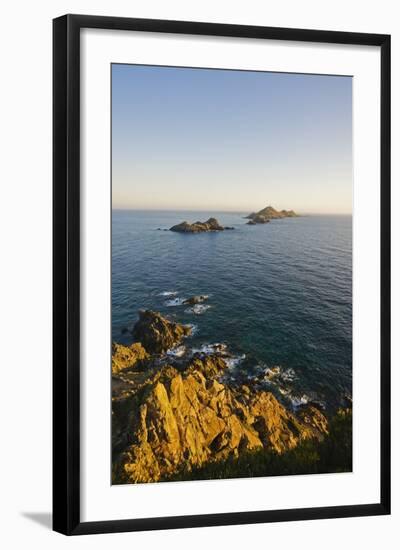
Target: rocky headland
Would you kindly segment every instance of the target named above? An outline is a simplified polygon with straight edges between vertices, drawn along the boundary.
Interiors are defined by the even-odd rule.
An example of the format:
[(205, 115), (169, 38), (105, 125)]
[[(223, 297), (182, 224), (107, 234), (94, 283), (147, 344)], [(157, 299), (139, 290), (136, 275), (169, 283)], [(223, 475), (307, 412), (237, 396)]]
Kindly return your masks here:
[(227, 230), (233, 230), (233, 227), (225, 227), (221, 225), (216, 218), (211, 217), (207, 221), (203, 222), (199, 221), (192, 223), (185, 221), (171, 227), (170, 231), (185, 233), (192, 233), (211, 232)]
[[(112, 407), (113, 483), (128, 483), (151, 482), (172, 479), (176, 476), (188, 476), (202, 468), (217, 467), (225, 461), (235, 461), (248, 455), (271, 453), (275, 456), (283, 456), (309, 442), (319, 446), (329, 434), (329, 423), (326, 415), (316, 403), (306, 403), (293, 410), (283, 405), (271, 391), (267, 391), (251, 380), (242, 385), (231, 385), (225, 375), (229, 368), (229, 354), (224, 345), (209, 346), (208, 353), (194, 350), (185, 354), (170, 354), (170, 350), (184, 348), (183, 341), (191, 335), (191, 326), (170, 321), (157, 312), (147, 310), (139, 312), (139, 318), (132, 331), (135, 342), (129, 346), (114, 343), (112, 361)], [(272, 371), (268, 376), (277, 376), (279, 372)], [(269, 475), (268, 468), (262, 475)]]
[(271, 206), (268, 206), (259, 211), (250, 214), (245, 218), (249, 220), (248, 225), (252, 225), (269, 223), (272, 220), (277, 219), (297, 217), (299, 216), (292, 210), (284, 210), (278, 211)]
[(189, 336), (192, 331), (191, 325), (185, 325), (169, 321), (158, 313), (150, 310), (139, 310), (139, 319), (134, 326), (132, 333), (135, 340), (150, 354), (160, 354), (167, 351), (180, 343), (184, 337)]

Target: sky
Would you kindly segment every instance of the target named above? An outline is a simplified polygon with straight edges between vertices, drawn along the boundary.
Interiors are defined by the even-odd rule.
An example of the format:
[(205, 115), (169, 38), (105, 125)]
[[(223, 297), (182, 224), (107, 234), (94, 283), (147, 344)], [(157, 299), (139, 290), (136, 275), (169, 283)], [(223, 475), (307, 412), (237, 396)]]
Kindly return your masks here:
[(310, 75), (212, 69), (200, 69), (112, 64), (112, 194), (113, 208), (164, 210), (255, 211), (269, 205), (279, 209), (293, 209), (300, 213), (348, 214), (352, 212), (352, 78), (347, 76)]

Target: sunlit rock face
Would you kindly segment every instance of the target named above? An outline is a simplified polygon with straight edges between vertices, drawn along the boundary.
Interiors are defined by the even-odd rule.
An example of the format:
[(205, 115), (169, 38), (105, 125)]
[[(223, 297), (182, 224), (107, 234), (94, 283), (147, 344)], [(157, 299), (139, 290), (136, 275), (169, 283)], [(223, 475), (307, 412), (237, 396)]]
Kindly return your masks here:
[(208, 462), (217, 461), (248, 451), (263, 449), (272, 450), (279, 454), (294, 448), (299, 442), (309, 439), (321, 440), (328, 431), (327, 419), (319, 409), (311, 405), (304, 407), (295, 413), (285, 408), (271, 392), (257, 390), (249, 384), (234, 388), (221, 381), (222, 375), (228, 367), (222, 355), (196, 353), (178, 364), (170, 365), (168, 361), (160, 363), (159, 355), (152, 355), (175, 345), (188, 333), (187, 327), (168, 321), (157, 312), (142, 312), (133, 332), (140, 341), (130, 346), (115, 345), (113, 349), (113, 483), (155, 482), (181, 471), (189, 471)]

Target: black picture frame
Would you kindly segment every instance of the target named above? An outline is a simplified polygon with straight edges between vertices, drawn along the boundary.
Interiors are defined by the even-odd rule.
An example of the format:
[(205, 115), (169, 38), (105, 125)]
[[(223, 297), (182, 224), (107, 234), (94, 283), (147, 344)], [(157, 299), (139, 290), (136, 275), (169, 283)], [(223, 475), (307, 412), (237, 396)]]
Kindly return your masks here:
[[(208, 23), (77, 15), (66, 15), (53, 20), (53, 260), (53, 530), (69, 535), (256, 523), (382, 515), (390, 513), (390, 35), (341, 32)], [(381, 489), (380, 501), (368, 504), (294, 509), (213, 514), (90, 522), (81, 522), (80, 517), (80, 31), (85, 28), (108, 29), (244, 38), (249, 38), (372, 46), (381, 47), (381, 127), (380, 144), (381, 166), (380, 172), (381, 196), (381, 353), (381, 385), (380, 389), (381, 409), (380, 475)]]

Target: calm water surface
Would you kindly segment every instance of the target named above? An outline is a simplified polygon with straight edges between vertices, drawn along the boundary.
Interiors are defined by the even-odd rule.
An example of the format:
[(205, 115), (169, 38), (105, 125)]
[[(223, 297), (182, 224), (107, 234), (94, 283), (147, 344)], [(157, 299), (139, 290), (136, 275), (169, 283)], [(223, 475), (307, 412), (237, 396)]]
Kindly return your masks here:
[[(265, 225), (247, 226), (243, 217), (246, 213), (192, 212), (151, 212), (114, 210), (112, 218), (112, 336), (114, 341), (130, 343), (129, 336), (120, 332), (136, 322), (138, 309), (147, 308), (159, 311), (175, 320), (196, 325), (195, 334), (185, 342), (188, 347), (196, 348), (221, 341), (240, 359), (232, 367), (232, 378), (251, 377), (268, 367), (279, 366), (287, 381), (292, 402), (316, 399), (323, 402), (329, 409), (342, 405), (351, 394), (352, 376), (352, 216), (308, 216), (273, 221)], [(212, 215), (222, 224), (235, 227), (234, 231), (198, 234), (182, 234), (156, 229), (169, 227), (183, 220), (193, 221), (206, 219)], [(207, 294), (210, 308), (197, 316), (184, 305), (172, 306), (167, 291), (176, 293), (173, 298), (185, 298), (198, 294)], [(288, 399), (282, 386), (280, 393), (281, 399)]]

